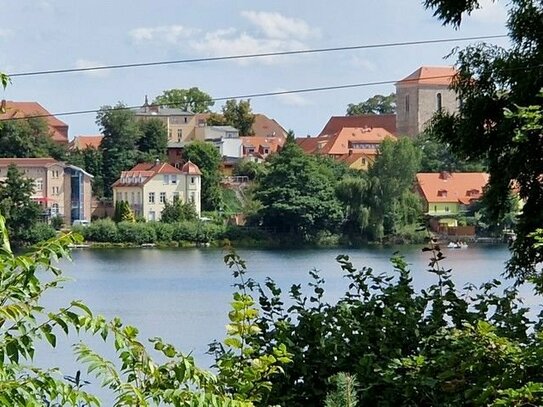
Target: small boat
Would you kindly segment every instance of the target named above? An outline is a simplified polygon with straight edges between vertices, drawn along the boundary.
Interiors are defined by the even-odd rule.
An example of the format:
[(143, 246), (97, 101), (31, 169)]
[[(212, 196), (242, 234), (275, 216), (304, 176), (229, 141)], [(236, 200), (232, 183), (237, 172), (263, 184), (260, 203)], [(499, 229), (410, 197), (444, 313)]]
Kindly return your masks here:
[(140, 247), (145, 248), (154, 248), (156, 245), (153, 243), (144, 243), (140, 245), (142, 246)]
[(452, 249), (464, 249), (468, 248), (468, 247), (467, 243), (461, 242), (449, 242), (449, 245), (448, 243), (447, 248)]

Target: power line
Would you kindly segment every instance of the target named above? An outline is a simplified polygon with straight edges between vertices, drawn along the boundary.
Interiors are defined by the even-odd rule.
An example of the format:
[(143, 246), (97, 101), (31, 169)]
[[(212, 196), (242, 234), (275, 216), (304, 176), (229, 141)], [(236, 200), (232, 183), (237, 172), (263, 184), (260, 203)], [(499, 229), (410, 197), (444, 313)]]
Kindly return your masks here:
[(283, 56), (322, 53), (355, 50), (396, 47), (431, 44), (479, 40), (483, 40), (503, 38), (508, 37), (505, 34), (495, 35), (449, 38), (439, 39), (372, 44), (312, 49), (259, 53), (212, 57), (197, 58), (163, 61), (147, 62), (97, 66), (81, 68), (73, 68), (22, 72), (9, 74), (10, 77), (21, 77), (82, 72), (119, 69), (180, 64), (246, 59), (276, 56)]
[[(247, 99), (264, 97), (277, 96), (288, 94), (294, 94), (346, 89), (350, 88), (374, 86), (379, 85), (392, 84), (398, 82), (398, 80), (387, 80), (385, 81), (379, 81), (351, 84), (317, 87), (280, 91), (256, 93), (233, 96), (213, 98), (212, 101), (222, 101), (234, 99)], [(52, 114), (31, 115), (31, 116), (7, 118), (0, 119), (0, 121), (19, 120), (34, 118), (44, 118), (56, 116), (69, 116), (85, 114), (96, 113), (100, 111), (100, 109), (90, 109), (86, 110), (82, 110), (56, 113)], [(425, 81), (435, 79), (452, 78), (452, 75), (442, 75), (440, 76), (436, 76), (424, 78)], [(127, 106), (123, 109), (135, 109), (141, 107), (141, 105), (137, 106)], [(416, 78), (414, 79), (405, 79), (401, 81), (403, 82), (420, 81)]]

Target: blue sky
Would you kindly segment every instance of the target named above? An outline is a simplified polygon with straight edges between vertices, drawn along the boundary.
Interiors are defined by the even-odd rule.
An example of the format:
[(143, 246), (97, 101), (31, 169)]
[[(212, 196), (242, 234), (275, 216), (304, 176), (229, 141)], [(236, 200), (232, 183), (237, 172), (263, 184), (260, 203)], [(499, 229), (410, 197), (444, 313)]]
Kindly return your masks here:
[[(0, 0), (0, 71), (11, 73), (41, 70), (278, 51), (484, 35), (504, 34), (506, 14), (503, 2), (484, 1), (484, 8), (468, 18), (459, 30), (443, 26), (416, 0), (323, 1), (319, 0), (232, 1), (208, 0), (107, 0), (82, 1), (66, 0)], [(464, 46), (465, 42), (305, 55), (263, 58), (256, 60), (213, 62), (69, 74), (13, 78), (13, 83), (5, 92), (0, 91), (0, 98), (19, 101), (38, 101), (52, 113), (91, 109), (121, 101), (129, 105), (141, 105), (146, 94), (152, 99), (166, 89), (198, 87), (215, 97), (227, 97), (254, 93), (401, 79), (422, 65), (450, 65), (455, 61), (443, 59), (455, 45)], [(377, 93), (388, 94), (394, 90), (393, 84), (351, 89), (251, 99), (253, 110), (278, 120), (285, 128), (294, 130), (297, 136), (316, 135), (331, 116), (344, 114), (348, 104), (359, 102)], [(94, 113), (76, 116), (58, 117), (70, 125), (70, 136), (98, 133)], [(223, 102), (217, 102), (213, 109), (219, 111)], [(505, 39), (494, 43), (505, 45)]]

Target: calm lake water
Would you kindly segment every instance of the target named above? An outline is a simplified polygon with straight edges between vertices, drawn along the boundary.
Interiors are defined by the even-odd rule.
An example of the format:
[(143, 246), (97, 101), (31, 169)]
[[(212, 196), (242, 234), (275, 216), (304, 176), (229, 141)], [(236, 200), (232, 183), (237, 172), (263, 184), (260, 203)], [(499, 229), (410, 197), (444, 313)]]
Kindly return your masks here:
[[(46, 297), (46, 305), (51, 308), (65, 306), (72, 299), (82, 299), (96, 312), (109, 317), (120, 316), (125, 323), (137, 325), (143, 338), (161, 336), (185, 352), (194, 354), (198, 362), (207, 368), (212, 361), (205, 353), (209, 341), (223, 338), (232, 292), (233, 277), (223, 262), (224, 252), (219, 249), (134, 249), (110, 250), (74, 250), (72, 262), (62, 262), (65, 275), (73, 280), (64, 284), (64, 289), (55, 291)], [(398, 247), (371, 247), (360, 249), (268, 250), (239, 250), (238, 254), (247, 262), (249, 276), (260, 282), (271, 276), (284, 290), (296, 283), (309, 282), (307, 272), (314, 268), (319, 269), (326, 282), (326, 298), (332, 302), (346, 290), (346, 282), (334, 258), (339, 254), (348, 254), (356, 267), (370, 266), (379, 272), (393, 272), (389, 259), (398, 250), (410, 264), (416, 289), (424, 288), (435, 282), (435, 276), (426, 271), (429, 257), (420, 247), (402, 246)], [(505, 245), (491, 246), (473, 246), (466, 249), (444, 249), (443, 267), (452, 268), (454, 281), (461, 286), (469, 282), (477, 284), (500, 277), (510, 253)], [(52, 361), (66, 372), (74, 372), (78, 367), (67, 347), (78, 338), (69, 338), (62, 341), (60, 347), (53, 350), (47, 349), (38, 360), (46, 364)], [(97, 341), (91, 341), (103, 354), (112, 355), (111, 347)], [(526, 304), (536, 307), (537, 301), (526, 288)]]

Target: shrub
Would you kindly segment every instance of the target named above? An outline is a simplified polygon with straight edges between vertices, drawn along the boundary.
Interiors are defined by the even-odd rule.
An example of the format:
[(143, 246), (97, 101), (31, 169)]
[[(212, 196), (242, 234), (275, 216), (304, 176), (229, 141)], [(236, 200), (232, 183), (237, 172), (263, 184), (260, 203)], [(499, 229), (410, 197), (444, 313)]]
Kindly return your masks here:
[(103, 219), (92, 223), (87, 227), (83, 234), (86, 240), (98, 242), (119, 242), (119, 236), (116, 224), (110, 219)]
[(51, 218), (50, 222), (51, 227), (55, 229), (56, 230), (60, 230), (62, 227), (64, 223), (64, 220), (62, 216), (61, 216), (58, 215)]
[(157, 238), (154, 228), (150, 225), (142, 223), (125, 222), (121, 222), (117, 224), (118, 236), (120, 242), (140, 244), (145, 243), (152, 243), (156, 242)]
[(53, 227), (45, 223), (37, 223), (31, 228), (29, 232), (28, 243), (33, 244), (45, 241), (52, 238), (56, 236), (56, 232)]
[(175, 225), (159, 222), (150, 222), (149, 225), (154, 229), (156, 236), (156, 240), (159, 242), (170, 242), (173, 240), (174, 226)]

